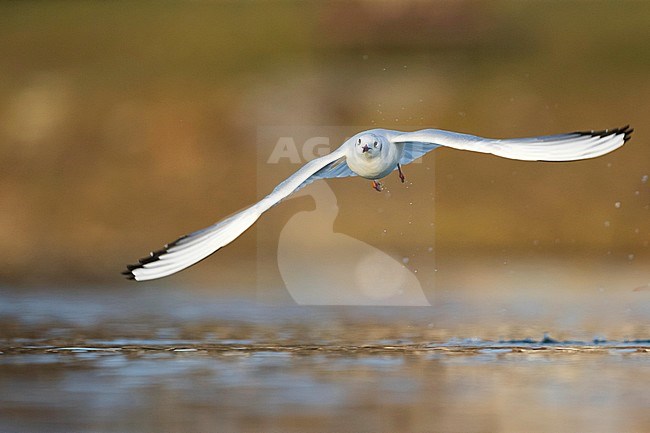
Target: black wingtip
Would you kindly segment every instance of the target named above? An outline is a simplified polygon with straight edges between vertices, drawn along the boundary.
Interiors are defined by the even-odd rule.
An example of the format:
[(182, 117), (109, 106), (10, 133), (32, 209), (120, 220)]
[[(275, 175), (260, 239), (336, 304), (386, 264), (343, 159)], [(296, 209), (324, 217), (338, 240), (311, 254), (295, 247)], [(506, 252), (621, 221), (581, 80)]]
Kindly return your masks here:
[(166, 251), (167, 250), (175, 246), (180, 242), (188, 237), (188, 235), (183, 235), (174, 241), (170, 243), (165, 245), (163, 249)]
[(631, 137), (631, 135), (634, 130), (629, 124), (619, 128), (601, 130), (581, 131), (577, 131), (573, 133), (575, 134), (584, 135), (594, 137), (601, 137), (601, 138), (613, 135), (623, 135), (624, 142), (627, 142)]
[(132, 271), (142, 268), (144, 264), (152, 262), (156, 260), (159, 256), (155, 258), (152, 254), (151, 256), (146, 258), (140, 259), (137, 264), (126, 264), (126, 270), (120, 273), (130, 280), (135, 280), (135, 275)]
[(634, 132), (634, 128), (630, 128), (630, 124), (626, 127), (628, 128), (625, 132), (625, 136), (623, 137), (623, 141), (626, 142), (631, 138), (632, 138), (632, 133)]
[(158, 250), (150, 252), (149, 255), (138, 260), (138, 263), (134, 264), (129, 264), (126, 266), (127, 270), (121, 273), (128, 279), (133, 280), (136, 279), (133, 271), (144, 267), (144, 265), (158, 261), (160, 257), (167, 253), (169, 249), (178, 244), (183, 239), (188, 237), (185, 235), (170, 243), (165, 245), (164, 247)]
[(144, 258), (139, 259), (140, 266), (141, 265), (142, 265), (154, 262), (158, 260), (161, 256), (167, 252), (167, 248), (165, 246), (165, 248), (151, 252), (149, 256)]

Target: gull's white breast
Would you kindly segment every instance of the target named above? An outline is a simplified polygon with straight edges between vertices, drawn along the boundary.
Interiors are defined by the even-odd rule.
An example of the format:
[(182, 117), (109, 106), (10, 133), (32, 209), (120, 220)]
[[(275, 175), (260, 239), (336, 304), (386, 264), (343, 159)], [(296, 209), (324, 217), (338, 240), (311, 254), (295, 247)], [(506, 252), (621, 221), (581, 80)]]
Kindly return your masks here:
[(380, 154), (374, 158), (367, 158), (353, 151), (347, 158), (347, 165), (359, 176), (372, 180), (380, 179), (386, 176), (396, 169), (397, 165), (402, 155), (403, 148), (390, 142), (384, 144)]

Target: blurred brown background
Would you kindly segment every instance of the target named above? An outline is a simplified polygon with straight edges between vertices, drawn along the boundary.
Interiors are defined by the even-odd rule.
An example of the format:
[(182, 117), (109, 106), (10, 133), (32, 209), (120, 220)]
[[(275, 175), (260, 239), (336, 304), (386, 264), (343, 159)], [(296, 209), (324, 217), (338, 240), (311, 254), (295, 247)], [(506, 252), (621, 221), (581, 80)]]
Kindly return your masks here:
[[(422, 164), (407, 167), (406, 174), (413, 185), (403, 190), (394, 177), (387, 180), (392, 198), (375, 194), (362, 180), (332, 181), (341, 211), (336, 228), (401, 256), (427, 249), (435, 236), (436, 255), (441, 264), (475, 262), (488, 269), (510, 262), (574, 261), (588, 266), (604, 265), (634, 272), (639, 285), (649, 283), (650, 254), (650, 138), (646, 126), (650, 108), (650, 3), (646, 2), (327, 2), (0, 2), (0, 227), (0, 284), (101, 284), (121, 282), (119, 272), (124, 264), (186, 232), (201, 228), (257, 199), (256, 168), (260, 125), (364, 125), (405, 130), (433, 126), (493, 137), (526, 136), (631, 125), (637, 130), (629, 144), (614, 153), (594, 160), (567, 164), (527, 163), (440, 148)], [(254, 230), (176, 281), (231, 285), (251, 281), (251, 275), (240, 272), (256, 260)], [(384, 213), (375, 225), (359, 224), (358, 205)], [(276, 218), (288, 218), (301, 204), (272, 209)], [(408, 225), (402, 210), (414, 201)], [(379, 236), (380, 226), (402, 235)]]

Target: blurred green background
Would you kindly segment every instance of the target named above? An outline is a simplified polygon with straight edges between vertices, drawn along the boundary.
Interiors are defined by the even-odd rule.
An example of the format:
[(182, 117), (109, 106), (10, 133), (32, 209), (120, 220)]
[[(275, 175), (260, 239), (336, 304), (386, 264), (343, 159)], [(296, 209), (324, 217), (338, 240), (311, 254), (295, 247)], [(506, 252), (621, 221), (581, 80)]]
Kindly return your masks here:
[[(434, 235), (437, 259), (462, 273), (464, 263), (477, 262), (486, 269), (517, 260), (535, 263), (567, 260), (588, 266), (603, 265), (633, 272), (639, 285), (649, 284), (650, 246), (650, 137), (646, 127), (650, 112), (650, 2), (480, 2), (476, 1), (414, 2), (52, 2), (0, 2), (0, 252), (0, 285), (118, 284), (123, 265), (184, 233), (201, 228), (258, 199), (256, 178), (257, 128), (267, 125), (365, 125), (404, 130), (434, 127), (493, 137), (527, 136), (632, 125), (636, 130), (630, 143), (614, 153), (594, 160), (565, 164), (520, 162), (440, 148), (424, 164), (408, 166), (406, 173), (413, 185), (405, 193), (394, 178), (387, 180), (395, 202), (374, 194), (362, 180), (332, 182), (342, 214), (337, 229), (401, 255), (430, 246)], [(249, 282), (252, 274), (240, 272), (255, 261), (256, 239), (253, 231), (179, 279), (216, 285)], [(398, 211), (379, 223), (403, 234), (379, 239), (376, 226), (357, 223), (356, 201), (382, 200), (382, 208), (398, 210), (420, 196), (413, 215), (426, 215), (407, 226)], [(295, 204), (271, 210), (288, 218)], [(433, 214), (435, 234), (427, 231)]]

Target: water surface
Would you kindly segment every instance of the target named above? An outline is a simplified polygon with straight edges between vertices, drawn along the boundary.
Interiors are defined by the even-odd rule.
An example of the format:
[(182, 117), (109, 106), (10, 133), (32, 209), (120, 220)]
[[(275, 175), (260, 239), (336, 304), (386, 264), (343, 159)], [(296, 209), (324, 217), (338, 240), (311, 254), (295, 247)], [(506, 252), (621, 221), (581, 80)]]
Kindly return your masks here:
[(650, 428), (650, 392), (650, 344), (647, 321), (648, 305), (622, 293), (599, 299), (592, 294), (565, 298), (529, 293), (530, 297), (493, 295), (491, 303), (463, 292), (438, 293), (433, 307), (390, 308), (368, 307), (306, 307), (272, 304), (174, 289), (5, 290), (0, 291), (0, 432), (129, 432), (152, 431), (179, 432), (226, 431), (258, 432), (353, 431), (573, 432), (646, 431)]

